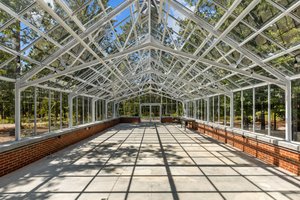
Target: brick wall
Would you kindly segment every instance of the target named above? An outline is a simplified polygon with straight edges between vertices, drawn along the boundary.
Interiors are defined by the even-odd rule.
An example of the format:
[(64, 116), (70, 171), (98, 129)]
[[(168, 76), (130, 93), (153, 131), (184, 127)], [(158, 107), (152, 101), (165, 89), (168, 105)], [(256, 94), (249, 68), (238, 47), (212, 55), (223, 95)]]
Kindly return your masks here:
[(297, 175), (300, 175), (300, 153), (274, 144), (267, 143), (251, 138), (236, 134), (229, 131), (225, 129), (217, 128), (206, 125), (204, 124), (198, 123), (196, 128), (191, 124), (189, 124), (189, 128), (192, 128), (198, 131), (199, 133), (208, 135), (217, 140), (221, 142), (229, 144), (245, 152), (246, 153), (259, 159), (266, 163), (283, 168)]
[(53, 137), (40, 141), (0, 153), (0, 176), (2, 176), (20, 168), (44, 157), (60, 150), (66, 147), (89, 137), (102, 131), (119, 123), (121, 121), (118, 119), (113, 119), (115, 120), (108, 121), (77, 130), (58, 136)]
[(161, 123), (172, 123), (173, 121), (173, 117), (162, 117), (161, 119)]
[(140, 123), (141, 121), (140, 117), (121, 117), (120, 119), (120, 123)]

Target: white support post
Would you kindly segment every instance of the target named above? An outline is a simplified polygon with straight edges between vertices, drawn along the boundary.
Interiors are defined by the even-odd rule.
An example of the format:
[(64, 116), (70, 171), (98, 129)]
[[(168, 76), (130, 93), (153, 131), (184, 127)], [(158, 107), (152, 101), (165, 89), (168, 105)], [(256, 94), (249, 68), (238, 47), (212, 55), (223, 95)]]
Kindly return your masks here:
[[(177, 118), (179, 116), (179, 113), (178, 113), (178, 101), (176, 100), (176, 115), (177, 115)], [(161, 106), (163, 106), (161, 105)], [(161, 111), (160, 111), (161, 112)], [(161, 113), (160, 114), (161, 114)]]
[(38, 88), (34, 87), (34, 133), (36, 136), (37, 132), (37, 89)]
[(160, 123), (162, 120), (162, 105), (160, 103)]
[(182, 102), (183, 109), (183, 113), (184, 117), (187, 117), (187, 111), (186, 106), (186, 102)]
[(286, 124), (285, 140), (287, 141), (291, 141), (292, 139), (292, 109), (291, 92), (291, 81), (287, 81), (286, 85), (285, 98), (285, 111), (286, 119), (285, 126)]
[(227, 124), (227, 120), (226, 122), (227, 118), (227, 108), (226, 101), (227, 97), (228, 96), (224, 95), (224, 124), (226, 127)]
[(218, 95), (218, 124), (220, 124), (220, 95)]
[(203, 120), (203, 109), (202, 105), (203, 103), (203, 99), (201, 99), (200, 102), (200, 119)]
[(214, 103), (215, 103), (214, 99), (215, 97), (214, 96), (210, 98), (212, 98), (212, 122), (215, 122), (214, 118), (215, 120), (215, 114), (214, 110), (215, 112), (215, 107)]
[(87, 104), (88, 102), (87, 109), (87, 121), (89, 124), (90, 120), (90, 98), (87, 98)]
[(62, 129), (62, 92), (60, 92), (60, 129)]
[(233, 93), (231, 93), (230, 96), (230, 127), (233, 128), (234, 126), (234, 102)]
[(96, 116), (95, 118), (96, 114), (95, 116), (96, 110), (96, 100), (94, 97), (91, 102), (91, 106), (92, 114), (91, 112), (92, 116), (92, 122), (95, 122), (96, 120)]
[(48, 131), (51, 132), (51, 92), (49, 89), (48, 103)]
[(118, 101), (117, 105), (116, 109), (117, 107), (117, 111), (116, 114), (117, 112), (117, 117), (121, 116), (119, 114), (119, 103)]
[(189, 116), (189, 102), (185, 102), (185, 110), (186, 114), (185, 114), (188, 118)]
[(198, 118), (197, 117), (197, 114), (196, 109), (197, 111), (197, 107), (196, 104), (197, 106), (196, 101), (193, 101), (194, 107), (193, 111), (194, 109), (193, 113), (194, 111), (194, 119)]
[(19, 80), (17, 80), (15, 86), (15, 137), (16, 141), (19, 141), (21, 138), (21, 92), (19, 82)]
[(113, 106), (112, 110), (113, 118), (117, 117), (116, 116), (115, 110), (116, 112), (115, 107), (115, 101), (113, 101), (113, 105), (111, 106)]
[(207, 122), (211, 121), (210, 120), (210, 100), (211, 99), (207, 98)]
[(84, 119), (85, 111), (85, 98), (86, 97), (82, 96), (82, 124), (86, 123), (85, 122), (85, 117)]
[(76, 98), (76, 103), (75, 101), (76, 105), (76, 125), (78, 125), (78, 95)]
[(270, 84), (268, 84), (268, 92), (267, 90), (268, 94), (268, 135), (271, 135), (271, 97), (270, 88)]
[(256, 118), (255, 103), (255, 88), (253, 88), (253, 96), (252, 94), (253, 98), (252, 102), (253, 104), (253, 132), (255, 132), (255, 126)]
[(68, 100), (69, 114), (69, 127), (70, 129), (73, 125), (73, 98), (72, 94), (69, 94), (68, 96)]
[(105, 119), (108, 119), (108, 112), (107, 114), (108, 108), (108, 104), (106, 100), (105, 102)]
[(243, 104), (243, 99), (244, 101), (243, 94), (243, 90), (242, 89), (241, 94), (240, 98), (241, 96), (240, 102), (241, 100), (241, 128), (243, 131), (244, 127), (244, 111), (243, 107), (244, 109)]
[[(139, 101), (139, 117), (141, 117), (141, 107), (140, 96), (138, 97)], [(123, 103), (123, 105), (124, 105), (124, 104)]]

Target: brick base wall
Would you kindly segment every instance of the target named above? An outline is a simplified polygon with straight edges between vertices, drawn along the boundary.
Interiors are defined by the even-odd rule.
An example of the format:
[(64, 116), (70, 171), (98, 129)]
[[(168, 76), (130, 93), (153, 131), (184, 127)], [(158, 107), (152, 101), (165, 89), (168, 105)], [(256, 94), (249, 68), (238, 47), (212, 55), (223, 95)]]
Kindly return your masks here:
[(116, 119), (109, 121), (88, 127), (72, 132), (62, 135), (43, 140), (35, 143), (30, 144), (17, 148), (0, 153), (0, 177), (11, 172), (31, 163), (40, 159), (46, 156), (56, 152), (68, 146), (87, 138), (119, 123), (121, 119)]
[(141, 121), (140, 117), (121, 117), (120, 119), (120, 123), (140, 123)]
[(172, 123), (173, 122), (173, 118), (171, 117), (162, 117), (161, 119), (161, 123)]
[(251, 138), (236, 134), (229, 131), (225, 129), (216, 128), (203, 124), (198, 123), (195, 125), (190, 123), (188, 127), (198, 131), (201, 134), (205, 134), (221, 142), (229, 144), (241, 150), (246, 153), (259, 159), (266, 163), (276, 166), (280, 167), (293, 173), (299, 176), (300, 174), (300, 153), (280, 146), (267, 143)]

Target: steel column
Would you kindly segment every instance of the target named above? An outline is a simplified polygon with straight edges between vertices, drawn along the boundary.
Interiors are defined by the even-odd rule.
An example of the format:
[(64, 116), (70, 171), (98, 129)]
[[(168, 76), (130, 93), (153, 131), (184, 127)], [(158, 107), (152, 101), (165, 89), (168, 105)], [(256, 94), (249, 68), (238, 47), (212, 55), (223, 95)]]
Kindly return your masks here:
[(292, 139), (292, 112), (291, 89), (291, 81), (288, 81), (286, 85), (285, 98), (285, 110), (286, 120), (285, 124), (286, 126), (285, 138), (287, 141), (291, 141)]
[(231, 93), (230, 98), (230, 127), (233, 128), (234, 126), (234, 102), (233, 93)]
[(73, 98), (72, 94), (69, 94), (68, 97), (68, 102), (69, 114), (68, 118), (69, 116), (69, 123), (68, 125), (70, 129), (73, 125)]
[(270, 84), (268, 84), (268, 135), (271, 135), (271, 99), (270, 88)]
[(21, 138), (21, 93), (19, 81), (17, 81), (15, 85), (15, 137), (16, 141), (19, 141)]

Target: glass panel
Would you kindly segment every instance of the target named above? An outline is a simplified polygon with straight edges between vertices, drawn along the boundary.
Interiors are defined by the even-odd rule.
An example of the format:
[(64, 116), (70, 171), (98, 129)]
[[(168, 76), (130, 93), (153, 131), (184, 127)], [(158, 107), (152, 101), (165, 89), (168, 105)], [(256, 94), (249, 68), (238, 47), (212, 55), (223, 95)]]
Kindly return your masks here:
[(150, 106), (141, 106), (141, 121), (149, 121), (150, 119)]
[(299, 141), (300, 143), (300, 79), (298, 79), (292, 81), (292, 112), (293, 118), (292, 116), (293, 124), (292, 122), (293, 134), (293, 141)]
[(285, 16), (272, 25), (267, 29), (265, 31), (268, 37), (272, 39), (278, 43), (286, 48), (288, 48), (292, 46), (294, 46), (300, 43), (300, 24), (295, 21), (291, 17)]
[(209, 119), (210, 117), (209, 121), (211, 122), (214, 122), (214, 117), (213, 119), (214, 115), (214, 102), (213, 104), (214, 100), (214, 97), (210, 97), (209, 100), (209, 107), (210, 105), (209, 110), (210, 114), (209, 112)]
[(271, 131), (271, 135), (276, 137), (285, 138), (285, 91), (281, 88), (275, 85), (271, 85)]
[(272, 18), (278, 14), (279, 12), (280, 11), (271, 5), (266, 1), (260, 1), (260, 3), (244, 18), (248, 24), (253, 26), (254, 27), (259, 28), (261, 27)]
[(51, 94), (51, 128), (50, 130), (52, 131), (60, 129), (60, 93), (55, 91), (52, 91)]
[(239, 128), (241, 128), (241, 92), (239, 91), (240, 92), (235, 92), (234, 95), (234, 122), (234, 127)]
[(156, 121), (156, 122), (160, 121), (160, 106), (151, 106), (151, 121)]
[(114, 106), (113, 102), (111, 102), (107, 104), (107, 118), (109, 119), (113, 117), (113, 104)]
[(18, 13), (27, 7), (34, 2), (32, 1), (34, 0), (5, 0), (1, 2), (5, 4), (9, 7), (14, 11), (17, 13)]
[(266, 86), (262, 86), (264, 87), (255, 88), (255, 116), (255, 132), (266, 134), (268, 133), (267, 129), (268, 125), (268, 95), (267, 90), (268, 92), (268, 87)]
[(69, 111), (68, 98), (68, 94), (64, 93), (62, 93), (62, 120), (61, 118), (62, 122), (62, 128), (67, 128), (69, 124)]
[(226, 116), (225, 114), (226, 118), (226, 126), (230, 126), (230, 98), (226, 96), (225, 95), (226, 99)]
[(253, 89), (243, 90), (243, 118), (244, 116), (243, 123), (243, 129), (246, 130), (253, 131)]
[(224, 95), (220, 95), (220, 119), (219, 123), (223, 125), (224, 125), (224, 111), (225, 113), (224, 106)]
[(39, 134), (44, 133), (49, 131), (49, 103), (48, 105), (49, 97), (49, 90), (41, 89), (37, 89), (37, 134)]
[(214, 121), (215, 123), (219, 123), (218, 119), (219, 115), (218, 110), (219, 112), (218, 107), (218, 96), (215, 96), (214, 99)]
[(202, 1), (202, 3), (198, 6), (197, 11), (196, 13), (202, 18), (207, 21), (212, 25), (215, 25), (223, 15), (225, 12), (222, 8), (218, 6), (212, 1)]
[(4, 81), (0, 81), (0, 132), (0, 143), (11, 141), (15, 140), (15, 133), (14, 114), (14, 106), (15, 108), (14, 99), (14, 83), (6, 82)]

